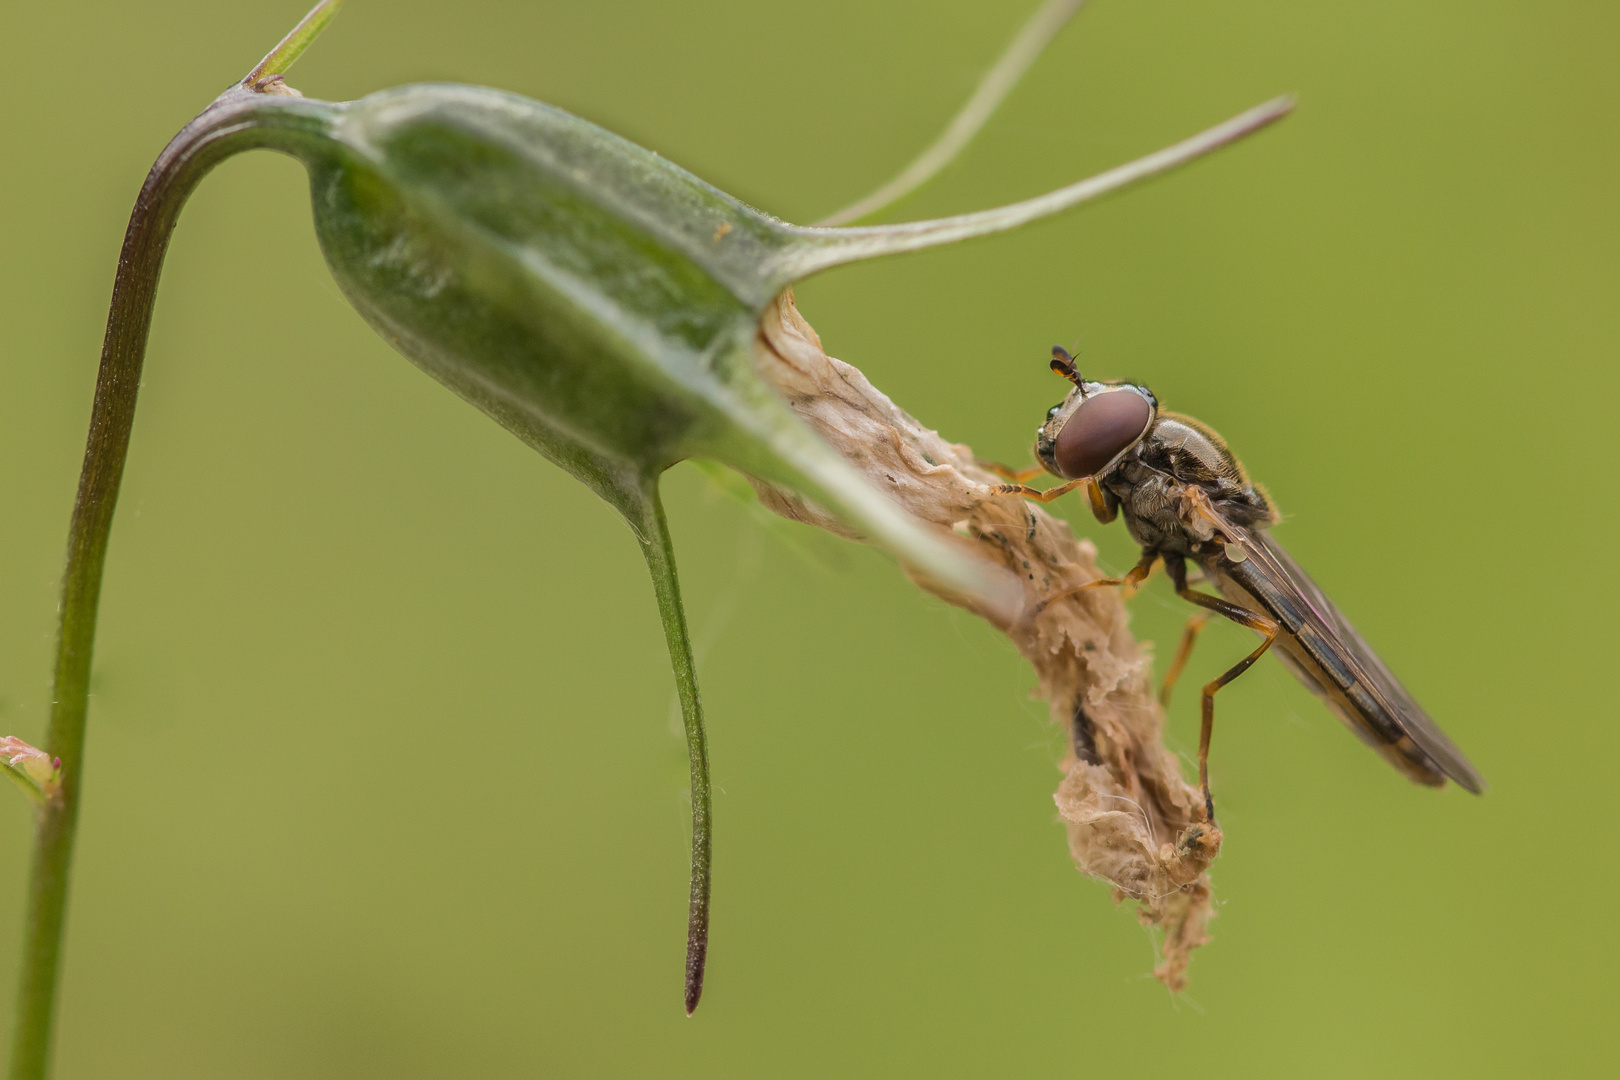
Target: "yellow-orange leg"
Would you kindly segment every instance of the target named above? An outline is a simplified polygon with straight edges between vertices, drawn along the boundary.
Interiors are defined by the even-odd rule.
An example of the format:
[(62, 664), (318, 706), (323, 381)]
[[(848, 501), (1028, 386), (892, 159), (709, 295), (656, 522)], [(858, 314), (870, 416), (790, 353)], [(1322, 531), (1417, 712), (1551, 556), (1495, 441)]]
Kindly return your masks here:
[(1274, 620), (1213, 596), (1193, 591), (1186, 586), (1184, 567), (1177, 567), (1182, 572), (1170, 571), (1178, 580), (1177, 593), (1188, 601), (1211, 610), (1264, 635), (1264, 641), (1247, 656), (1203, 688), (1201, 704), (1201, 725), (1198, 755), (1200, 781), (1208, 822), (1213, 825), (1215, 821), (1213, 802), (1208, 780), (1208, 755), (1212, 732), (1215, 693), (1245, 672), (1274, 642), (1280, 631), (1280, 626)]
[(1038, 477), (1047, 471), (1044, 466), (1037, 464), (1018, 470), (996, 462), (976, 460), (974, 464), (996, 475), (1019, 484)]
[(998, 485), (992, 489), (993, 493), (1007, 495), (1019, 495), (1041, 503), (1048, 503), (1084, 484), (1092, 478), (1083, 477), (1043, 490), (1037, 489), (1021, 484), (1006, 484)]
[(1045, 471), (1039, 466), (1023, 471), (1016, 471), (994, 463), (977, 462), (994, 473), (1019, 483), (999, 485), (992, 489), (997, 494), (1019, 495), (1046, 504), (1083, 485), (1093, 516), (1102, 524), (1112, 523), (1118, 512), (1118, 502), (1107, 497), (1094, 476), (1080, 477), (1045, 490), (1031, 488), (1021, 482)]
[(1101, 487), (1094, 477), (1086, 478), (1086, 493), (1090, 506), (1095, 518), (1102, 524), (1110, 524), (1118, 514), (1119, 504), (1117, 499), (1111, 502), (1105, 496)]
[(1159, 700), (1162, 706), (1168, 706), (1174, 686), (1183, 672), (1200, 632), (1210, 620), (1211, 616), (1203, 614), (1198, 614), (1191, 617), (1186, 625), (1176, 654), (1164, 678), (1159, 695)]
[(1116, 586), (1122, 586), (1133, 589), (1138, 586), (1149, 576), (1159, 555), (1155, 552), (1145, 554), (1136, 566), (1122, 578), (1100, 578), (1053, 594), (1044, 599), (1032, 610), (1030, 618), (1034, 618), (1054, 603), (1066, 598), (1091, 589)]

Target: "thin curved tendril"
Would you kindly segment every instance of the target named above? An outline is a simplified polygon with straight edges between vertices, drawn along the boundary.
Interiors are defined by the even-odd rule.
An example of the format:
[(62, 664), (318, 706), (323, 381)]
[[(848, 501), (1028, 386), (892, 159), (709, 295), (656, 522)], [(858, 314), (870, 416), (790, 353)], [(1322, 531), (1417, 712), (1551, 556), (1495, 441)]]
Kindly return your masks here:
[(267, 77), (284, 74), (315, 39), (341, 8), (343, 0), (321, 0), (241, 82), (243, 86), (250, 86)]
[(1059, 31), (1084, 5), (1087, 0), (1048, 0), (1029, 19), (993, 67), (982, 78), (976, 90), (940, 136), (890, 182), (864, 198), (817, 223), (821, 227), (842, 225), (871, 215), (916, 190), (948, 165), (973, 139)]

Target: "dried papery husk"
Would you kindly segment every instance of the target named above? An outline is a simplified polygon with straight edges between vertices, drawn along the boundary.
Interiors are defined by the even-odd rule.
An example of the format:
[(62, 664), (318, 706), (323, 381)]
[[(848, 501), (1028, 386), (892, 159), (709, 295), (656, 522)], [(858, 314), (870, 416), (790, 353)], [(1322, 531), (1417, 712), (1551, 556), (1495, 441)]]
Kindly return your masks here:
[[(1055, 801), (1079, 869), (1114, 886), (1115, 898), (1138, 900), (1142, 921), (1163, 930), (1162, 959), (1154, 974), (1171, 989), (1184, 988), (1190, 951), (1205, 943), (1212, 898), (1207, 869), (1220, 850), (1221, 832), (1203, 820), (1201, 793), (1183, 780), (1177, 758), (1163, 744), (1164, 712), (1151, 691), (1151, 656), (1129, 634), (1127, 610), (1116, 589), (1096, 588), (1041, 606), (1053, 595), (1100, 578), (1094, 544), (1074, 536), (1068, 525), (1025, 499), (994, 493), (1000, 479), (977, 465), (970, 447), (947, 441), (894, 404), (855, 367), (827, 355), (815, 330), (801, 317), (789, 289), (765, 310), (756, 344), (756, 368), (811, 428), (913, 516), (933, 526), (1022, 584), (1023, 609), (1010, 619), (909, 570), (918, 585), (982, 616), (1008, 635), (1034, 669), (1054, 720), (1071, 731), (1071, 749)], [(846, 523), (793, 492), (755, 480), (763, 504), (777, 513), (857, 540)]]

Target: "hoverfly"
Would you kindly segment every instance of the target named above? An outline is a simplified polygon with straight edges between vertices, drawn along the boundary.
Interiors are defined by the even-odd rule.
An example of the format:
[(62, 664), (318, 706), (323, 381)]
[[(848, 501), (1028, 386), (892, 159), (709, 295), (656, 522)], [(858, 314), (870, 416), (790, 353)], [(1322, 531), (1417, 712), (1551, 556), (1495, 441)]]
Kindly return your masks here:
[[(1199, 776), (1208, 820), (1215, 821), (1207, 770), (1215, 693), (1243, 673), (1275, 643), (1282, 661), (1367, 744), (1415, 782), (1438, 787), (1449, 777), (1471, 793), (1482, 793), (1485, 782), (1309, 577), (1265, 530), (1280, 518), (1266, 491), (1250, 481), (1242, 465), (1213, 430), (1189, 417), (1164, 411), (1148, 387), (1128, 382), (1096, 382), (1083, 379), (1066, 350), (1054, 346), (1050, 367), (1075, 386), (1039, 427), (1034, 449), (1039, 465), (1020, 472), (991, 464), (992, 470), (1014, 482), (994, 489), (1044, 502), (1083, 487), (1095, 517), (1106, 525), (1122, 511), (1129, 531), (1142, 548), (1141, 560), (1122, 578), (1103, 578), (1046, 598), (1036, 612), (1065, 597), (1093, 587), (1140, 584), (1161, 559), (1178, 596), (1262, 634), (1263, 640), (1253, 651), (1202, 689)], [(1199, 613), (1189, 623), (1160, 695), (1165, 703), (1209, 614)], [(1186, 561), (1190, 558), (1220, 593), (1219, 597), (1190, 589)], [(1043, 491), (1023, 485), (1045, 470), (1065, 482)]]

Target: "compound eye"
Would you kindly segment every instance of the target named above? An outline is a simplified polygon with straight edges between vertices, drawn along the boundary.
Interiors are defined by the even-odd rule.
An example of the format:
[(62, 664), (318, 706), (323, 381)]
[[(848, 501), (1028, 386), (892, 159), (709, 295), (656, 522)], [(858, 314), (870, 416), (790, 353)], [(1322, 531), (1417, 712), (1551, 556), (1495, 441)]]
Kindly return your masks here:
[(1096, 475), (1143, 435), (1152, 417), (1152, 408), (1143, 397), (1133, 391), (1121, 390), (1099, 394), (1088, 399), (1073, 413), (1057, 436), (1054, 457), (1062, 476), (1072, 479)]

